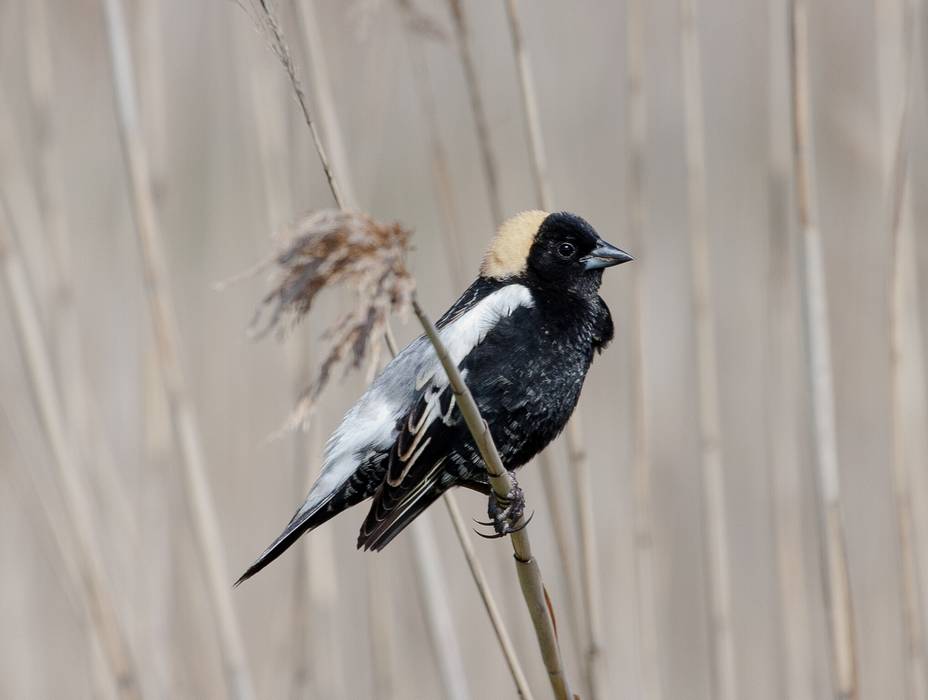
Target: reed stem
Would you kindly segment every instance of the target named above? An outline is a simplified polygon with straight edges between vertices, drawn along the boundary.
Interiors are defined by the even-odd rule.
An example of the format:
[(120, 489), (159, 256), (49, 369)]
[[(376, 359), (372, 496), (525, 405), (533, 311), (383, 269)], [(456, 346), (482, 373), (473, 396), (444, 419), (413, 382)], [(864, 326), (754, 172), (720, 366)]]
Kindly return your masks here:
[(814, 442), (818, 487), (818, 505), (823, 562), (822, 571), (827, 618), (833, 690), (836, 700), (857, 700), (858, 690), (856, 645), (844, 526), (841, 512), (840, 475), (838, 460), (828, 309), (821, 235), (818, 226), (817, 202), (814, 187), (808, 44), (808, 20), (805, 0), (790, 0), (790, 63), (794, 181), (802, 243), (802, 288), (809, 386), (814, 428)]
[(736, 700), (737, 688), (734, 643), (732, 633), (731, 570), (728, 537), (716, 343), (714, 314), (711, 293), (711, 277), (707, 209), (705, 152), (705, 127), (703, 113), (702, 78), (695, 0), (680, 0), (681, 51), (684, 98), (687, 188), (696, 346), (704, 519), (704, 543), (707, 561), (706, 565), (714, 697), (720, 700)]
[(103, 4), (119, 130), (127, 172), (131, 207), (143, 268), (143, 279), (161, 372), (161, 377), (171, 414), (175, 441), (180, 453), (186, 485), (185, 492), (193, 523), (194, 534), (205, 570), (208, 593), (217, 625), (228, 692), (238, 700), (252, 700), (254, 692), (237, 614), (232, 601), (224, 548), (210, 484), (200, 429), (180, 360), (181, 338), (172, 294), (169, 285), (163, 238), (154, 201), (148, 156), (142, 136), (133, 66), (121, 0), (103, 0)]

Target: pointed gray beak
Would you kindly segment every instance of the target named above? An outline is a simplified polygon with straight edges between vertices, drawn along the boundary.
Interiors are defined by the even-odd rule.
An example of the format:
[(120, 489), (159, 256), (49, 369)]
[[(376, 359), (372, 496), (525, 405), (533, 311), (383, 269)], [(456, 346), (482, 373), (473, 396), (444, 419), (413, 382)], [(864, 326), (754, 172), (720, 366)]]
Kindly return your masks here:
[(635, 260), (632, 256), (624, 251), (600, 239), (598, 239), (596, 248), (589, 254), (580, 259), (586, 270), (593, 270), (612, 266)]

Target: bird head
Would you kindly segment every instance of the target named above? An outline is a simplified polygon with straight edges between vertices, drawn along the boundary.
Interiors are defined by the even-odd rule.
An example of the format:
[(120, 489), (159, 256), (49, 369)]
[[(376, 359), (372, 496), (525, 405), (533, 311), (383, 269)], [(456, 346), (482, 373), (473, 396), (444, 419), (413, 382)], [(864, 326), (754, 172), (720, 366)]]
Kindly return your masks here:
[(534, 210), (520, 213), (503, 223), (484, 257), (480, 272), (482, 276), (499, 279), (524, 278), (547, 287), (556, 287), (580, 293), (595, 293), (599, 286), (604, 268), (631, 261), (632, 256), (602, 239), (591, 225), (579, 216), (566, 212), (550, 213)]

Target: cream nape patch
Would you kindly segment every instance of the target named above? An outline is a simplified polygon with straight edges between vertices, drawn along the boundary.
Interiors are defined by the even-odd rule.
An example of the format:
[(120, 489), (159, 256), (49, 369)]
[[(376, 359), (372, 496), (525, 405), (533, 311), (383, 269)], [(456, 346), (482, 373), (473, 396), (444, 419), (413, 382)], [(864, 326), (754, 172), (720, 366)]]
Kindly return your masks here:
[(515, 215), (502, 224), (484, 256), (480, 271), (481, 276), (500, 279), (517, 275), (525, 271), (529, 252), (539, 227), (549, 214), (539, 210), (530, 210)]

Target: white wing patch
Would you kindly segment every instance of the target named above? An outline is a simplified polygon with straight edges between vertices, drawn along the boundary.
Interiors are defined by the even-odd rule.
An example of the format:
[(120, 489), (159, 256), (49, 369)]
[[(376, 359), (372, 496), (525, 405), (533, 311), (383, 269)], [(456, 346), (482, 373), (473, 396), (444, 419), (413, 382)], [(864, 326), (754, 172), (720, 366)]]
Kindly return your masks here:
[[(457, 319), (443, 328), (440, 333), (441, 339), (456, 366), (484, 339), (486, 335), (501, 319), (510, 315), (519, 307), (532, 307), (534, 303), (531, 293), (525, 286), (518, 284), (510, 284), (489, 295)], [(429, 348), (431, 359), (422, 369), (416, 377), (416, 390), (420, 391), (430, 382), (440, 390), (448, 385), (448, 381), (437, 355)]]
[[(389, 450), (396, 438), (398, 421), (409, 411), (418, 394), (424, 389), (438, 395), (449, 382), (429, 341), (420, 336), (400, 352), (374, 381), (357, 403), (350, 409), (326, 444), (321, 472), (297, 515), (319, 510), (338, 491), (369, 453)], [(452, 359), (457, 365), (482, 341), (499, 320), (510, 315), (520, 307), (532, 307), (534, 303), (531, 293), (524, 285), (509, 284), (490, 294), (444, 327), (439, 333)], [(429, 410), (423, 418), (426, 423), (434, 421), (439, 411)]]

